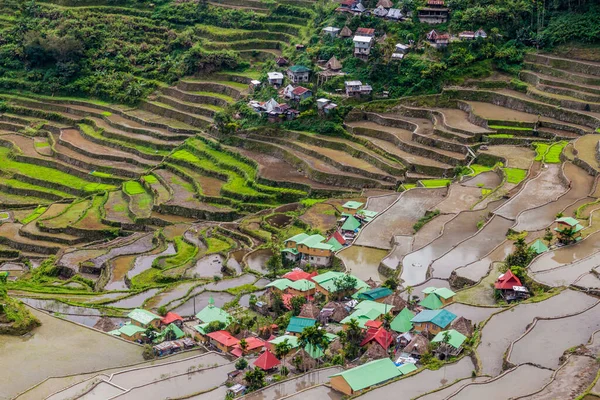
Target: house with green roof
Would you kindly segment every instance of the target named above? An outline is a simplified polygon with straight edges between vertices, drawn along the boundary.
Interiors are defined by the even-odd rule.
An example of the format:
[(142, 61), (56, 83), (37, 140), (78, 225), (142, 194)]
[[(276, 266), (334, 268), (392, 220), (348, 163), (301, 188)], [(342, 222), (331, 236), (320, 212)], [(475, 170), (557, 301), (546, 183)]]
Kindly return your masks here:
[(400, 375), (406, 375), (415, 371), (418, 369), (416, 365), (412, 363), (406, 363), (397, 367), (398, 371), (402, 374)]
[(158, 329), (162, 318), (159, 316), (151, 312), (140, 308), (138, 308), (131, 311), (127, 316), (130, 320), (130, 323), (140, 327), (146, 329), (151, 326), (156, 329)]
[(314, 295), (316, 290), (316, 284), (313, 282), (306, 279), (299, 279), (299, 280), (291, 282), (287, 289), (287, 293), (296, 296), (302, 296), (306, 297)]
[(146, 329), (137, 325), (133, 323), (128, 323), (130, 324), (126, 324), (118, 329), (119, 335), (122, 338), (131, 341), (135, 341), (144, 340), (145, 336)]
[(360, 279), (353, 275), (351, 275), (355, 281), (354, 288), (344, 293), (338, 293), (338, 287), (336, 283), (339, 280), (344, 278), (347, 274), (335, 271), (328, 271), (328, 272), (312, 277), (312, 281), (316, 282), (316, 291), (321, 293), (328, 298), (333, 293), (340, 294), (340, 296), (347, 295), (351, 295), (361, 289), (370, 289), (369, 285)]
[(454, 301), (454, 296), (457, 294), (448, 288), (427, 287), (423, 290), (424, 298), (419, 304), (429, 309), (438, 309)]
[(372, 289), (363, 291), (358, 295), (358, 300), (369, 300), (379, 302), (383, 302), (384, 299), (394, 293), (389, 288), (381, 287)]
[(358, 219), (351, 215), (351, 216), (347, 217), (340, 229), (344, 235), (351, 234), (357, 233), (360, 229), (361, 225), (361, 223)]
[(342, 205), (343, 212), (353, 216), (355, 214), (363, 207), (364, 203), (356, 201), (348, 201)]
[(166, 340), (175, 340), (183, 338), (186, 334), (176, 325), (172, 323), (164, 328), (153, 341), (154, 344), (160, 343)]
[(269, 342), (272, 346), (270, 347), (274, 350), (276, 345), (277, 345), (287, 340), (288, 344), (291, 346), (291, 350), (299, 347), (298, 337), (291, 335), (284, 335), (277, 337), (274, 339), (269, 341)]
[(209, 303), (206, 307), (196, 314), (196, 318), (200, 321), (200, 324), (193, 327), (199, 335), (196, 336), (198, 340), (205, 342), (208, 341), (206, 329), (210, 323), (216, 321), (220, 322), (226, 327), (232, 322), (234, 321), (233, 317), (228, 313), (220, 308), (214, 305), (214, 300), (211, 295), (209, 299)]
[(411, 321), (415, 314), (406, 307), (401, 310), (401, 312), (391, 321), (390, 328), (394, 331), (400, 333), (405, 333), (410, 331), (413, 329), (413, 325)]
[(284, 248), (281, 253), (285, 259), (291, 262), (299, 262), (303, 264), (309, 264), (319, 266), (327, 266), (331, 264), (333, 253), (339, 247), (328, 243), (326, 238), (318, 234), (312, 235), (301, 233), (290, 238), (284, 241)]
[(315, 319), (298, 317), (291, 317), (290, 321), (286, 329), (286, 330), (290, 335), (297, 336), (307, 327), (311, 327), (315, 325), (317, 321)]
[(383, 315), (389, 313), (393, 309), (392, 305), (375, 302), (376, 301), (365, 300), (358, 304), (350, 315), (339, 322), (342, 324), (349, 324), (353, 319), (357, 321), (360, 328), (365, 329), (368, 321), (376, 321)]
[(557, 225), (554, 229), (559, 236), (559, 240), (572, 239), (578, 241), (582, 239), (581, 232), (584, 228), (579, 222), (578, 220), (572, 217), (562, 217), (555, 220), (555, 222)]
[(439, 343), (438, 347), (435, 352), (443, 359), (448, 356), (457, 356), (462, 351), (466, 336), (459, 332), (453, 329), (449, 329), (451, 330), (441, 331), (432, 339), (431, 343)]
[(369, 362), (354, 368), (330, 376), (330, 384), (332, 388), (348, 396), (357, 394), (364, 390), (398, 377), (402, 375), (397, 366), (388, 358), (385, 358)]
[(280, 278), (282, 279), (277, 279), (273, 281), (266, 285), (267, 288), (271, 288), (276, 289), (281, 292), (283, 292), (287, 290), (293, 282), (290, 280), (286, 278)]
[(541, 239), (538, 239), (528, 247), (532, 250), (538, 255), (543, 253), (549, 250), (547, 246), (543, 243)]
[(439, 310), (424, 310), (411, 319), (411, 323), (414, 325), (414, 329), (418, 332), (426, 332), (430, 334), (435, 335), (447, 328), (454, 319), (456, 319), (456, 315), (445, 309), (441, 309)]
[(299, 65), (296, 65), (289, 67), (287, 71), (287, 75), (290, 81), (295, 84), (300, 83), (309, 82), (310, 74), (311, 70), (305, 66)]
[(358, 218), (364, 223), (367, 223), (371, 221), (377, 216), (378, 212), (364, 209), (358, 211), (355, 215)]

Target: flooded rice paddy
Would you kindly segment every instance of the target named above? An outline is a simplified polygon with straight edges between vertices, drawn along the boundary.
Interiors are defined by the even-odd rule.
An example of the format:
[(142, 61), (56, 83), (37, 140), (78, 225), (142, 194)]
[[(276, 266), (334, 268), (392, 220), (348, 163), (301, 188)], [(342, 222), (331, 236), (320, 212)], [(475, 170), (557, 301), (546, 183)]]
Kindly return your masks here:
[[(292, 395), (308, 388), (329, 382), (329, 376), (344, 370), (340, 367), (330, 367), (332, 368), (319, 369), (300, 376), (277, 383), (261, 390), (250, 394), (244, 397), (244, 400), (275, 400)], [(299, 393), (304, 399), (313, 398), (322, 398), (326, 399), (328, 397), (305, 397), (308, 396), (325, 393), (331, 389), (323, 386), (317, 386), (322, 389), (315, 389), (315, 392), (309, 391)], [(333, 397), (341, 399), (341, 395), (338, 397)]]
[(347, 271), (363, 280), (367, 280), (371, 278), (376, 281), (382, 281), (378, 269), (380, 262), (389, 252), (385, 250), (377, 249), (353, 245), (339, 252), (337, 255), (343, 262)]
[(143, 361), (140, 346), (107, 335), (48, 315), (32, 309), (33, 314), (43, 323), (26, 337), (2, 336), (0, 343), (0, 365), (11, 366), (0, 374), (0, 386), (5, 397), (12, 398), (17, 394), (51, 376), (61, 376), (96, 371), (111, 367), (130, 364)]
[(218, 254), (213, 254), (208, 256), (203, 257), (197, 261), (195, 265), (187, 270), (186, 269), (185, 276), (192, 278), (211, 278), (215, 276), (223, 277), (222, 269), (225, 259), (222, 255)]
[(135, 295), (113, 302), (105, 304), (108, 306), (127, 309), (138, 308), (142, 306), (146, 300), (152, 297), (158, 293), (162, 289), (156, 288), (150, 289)]
[(443, 389), (426, 395), (418, 398), (420, 400), (445, 400), (449, 396), (453, 394), (463, 387), (472, 383), (481, 383), (486, 381), (490, 379), (489, 377), (479, 377), (475, 378), (469, 378), (461, 380)]
[(452, 383), (456, 380), (470, 377), (474, 367), (473, 363), (469, 357), (465, 357), (454, 364), (446, 365), (438, 370), (425, 370), (381, 387), (366, 393), (359, 398), (369, 400), (393, 399), (397, 398), (400, 393), (404, 399), (411, 399)]
[(392, 250), (386, 257), (381, 260), (381, 264), (382, 264), (389, 269), (396, 270), (400, 264), (405, 255), (409, 253), (411, 250), (413, 242), (413, 237), (409, 236), (395, 236), (394, 240), (395, 244)]
[(267, 249), (259, 249), (247, 254), (244, 261), (249, 268), (255, 271), (259, 272), (264, 273), (268, 272), (266, 268), (266, 263), (272, 255), (271, 250)]
[(198, 285), (198, 282), (184, 282), (167, 290), (160, 293), (154, 297), (150, 299), (147, 303), (147, 307), (157, 307), (165, 306), (170, 303), (185, 296), (194, 286)]
[(511, 343), (519, 338), (525, 331), (527, 326), (536, 318), (553, 318), (571, 315), (585, 310), (595, 304), (597, 300), (582, 293), (570, 290), (565, 290), (559, 294), (539, 303), (521, 304), (493, 316), (484, 327), (481, 334), (481, 344), (477, 347), (482, 366), (482, 373), (494, 376), (499, 375), (502, 371), (502, 359), (503, 355)]
[(378, 213), (383, 211), (394, 203), (398, 199), (399, 195), (396, 193), (392, 194), (384, 195), (369, 197), (365, 207), (367, 210), (378, 212)]
[(486, 320), (493, 314), (502, 310), (502, 308), (498, 307), (480, 307), (459, 303), (452, 303), (444, 308), (458, 316), (461, 316), (469, 320), (471, 320), (474, 325)]
[(138, 256), (135, 260), (133, 267), (129, 270), (127, 274), (130, 279), (135, 276), (151, 268), (153, 263), (156, 259), (160, 257), (165, 256), (176, 254), (176, 250), (173, 243), (169, 243), (166, 249), (159, 253), (155, 254)]
[(555, 287), (560, 286), (567, 286), (574, 283), (600, 264), (600, 252), (597, 252), (592, 255), (582, 260), (572, 263), (550, 269), (535, 272), (531, 272), (530, 276), (535, 280), (546, 285)]
[(531, 331), (514, 344), (509, 361), (517, 365), (527, 362), (531, 362), (542, 367), (556, 369), (559, 365), (559, 359), (565, 350), (574, 346), (587, 343), (594, 332), (600, 329), (600, 305), (596, 305), (583, 313), (569, 317), (550, 320), (539, 320)]
[(459, 184), (450, 185), (449, 195), (441, 202), (434, 207), (442, 213), (456, 213), (468, 209), (482, 198), (481, 188), (463, 186)]
[(190, 316), (194, 315), (208, 305), (209, 299), (212, 297), (217, 307), (223, 307), (224, 304), (234, 299), (234, 296), (230, 294), (221, 292), (204, 292), (195, 296), (176, 306), (172, 311), (184, 317)]
[(413, 251), (421, 248), (427, 245), (441, 235), (444, 229), (444, 225), (451, 220), (456, 217), (457, 214), (440, 214), (432, 220), (426, 224), (413, 236), (412, 249)]
[(472, 187), (492, 189), (500, 185), (502, 181), (502, 177), (499, 173), (492, 171), (487, 171), (479, 174), (469, 179), (464, 180), (462, 183), (463, 186)]
[(547, 252), (538, 257), (530, 264), (529, 269), (532, 272), (538, 272), (552, 269), (576, 262), (585, 258), (599, 251), (600, 251), (600, 233), (595, 233), (578, 243)]

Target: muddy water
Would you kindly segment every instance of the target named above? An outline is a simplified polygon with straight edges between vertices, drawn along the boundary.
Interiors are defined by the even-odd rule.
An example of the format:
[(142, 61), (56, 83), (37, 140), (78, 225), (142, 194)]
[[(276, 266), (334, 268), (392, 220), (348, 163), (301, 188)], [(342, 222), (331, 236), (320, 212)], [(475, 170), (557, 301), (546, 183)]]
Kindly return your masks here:
[[(307, 388), (329, 382), (329, 376), (342, 371), (341, 366), (312, 371), (299, 377), (280, 382), (256, 392), (252, 393), (244, 398), (244, 400), (276, 400), (291, 395)], [(315, 398), (317, 397), (309, 397), (316, 392), (308, 391), (301, 393), (303, 399)], [(322, 391), (316, 390), (320, 393)]]
[(343, 395), (339, 392), (327, 386), (323, 385), (319, 385), (300, 393), (298, 393), (289, 397), (286, 397), (286, 400), (297, 400), (312, 399), (339, 400), (343, 399)]
[(501, 184), (502, 180), (499, 174), (493, 171), (488, 171), (479, 174), (472, 178), (465, 180), (462, 184), (463, 186), (483, 188), (492, 189), (496, 187)]
[(391, 252), (380, 262), (391, 270), (396, 270), (404, 257), (407, 254), (411, 251), (413, 239), (411, 236), (395, 236), (395, 245)]
[(141, 307), (146, 299), (148, 299), (152, 297), (158, 293), (160, 289), (150, 289), (140, 293), (127, 298), (110, 303), (105, 304), (108, 306), (119, 308), (123, 308), (128, 309)]
[(100, 268), (108, 261), (119, 256), (130, 255), (135, 254), (139, 254), (150, 251), (154, 247), (153, 242), (153, 234), (146, 234), (146, 235), (133, 242), (120, 247), (111, 248), (107, 253), (100, 256), (96, 258), (91, 260), (96, 268)]
[(492, 263), (498, 261), (503, 261), (506, 257), (506, 256), (512, 252), (514, 246), (512, 241), (505, 240), (502, 244), (495, 249), (490, 254), (479, 260), (462, 267), (455, 270), (457, 275), (468, 279), (474, 282), (477, 282), (488, 274)]
[(101, 256), (109, 251), (105, 249), (101, 249), (91, 250), (87, 249), (85, 250), (78, 250), (66, 253), (58, 260), (58, 265), (64, 266), (72, 269), (78, 271), (80, 263), (84, 262), (89, 260)]
[(479, 377), (475, 378), (469, 378), (461, 380), (450, 386), (446, 388), (429, 394), (419, 398), (419, 400), (445, 400), (449, 395), (453, 394), (458, 390), (467, 385), (473, 383), (481, 383), (486, 381), (490, 379), (489, 377)]
[(558, 177), (561, 172), (560, 164), (550, 164), (548, 168), (542, 169), (539, 175), (526, 183), (524, 188), (503, 206), (498, 209), (495, 213), (506, 218), (514, 220), (520, 212), (540, 206), (548, 202), (556, 199), (561, 195), (566, 192), (567, 188)]
[(436, 371), (430, 370), (423, 370), (422, 372), (394, 382), (366, 393), (359, 398), (366, 400), (397, 399), (400, 393), (402, 398), (411, 399), (451, 383), (458, 379), (470, 377), (471, 373), (474, 369), (474, 365), (469, 357), (465, 357), (457, 363), (445, 366)]
[(135, 255), (128, 256), (118, 257), (112, 261), (112, 271), (111, 278), (110, 282), (106, 285), (104, 287), (105, 290), (129, 290), (124, 278), (130, 268), (136, 257)]
[(498, 379), (484, 383), (468, 385), (454, 395), (448, 397), (448, 400), (479, 400), (483, 399), (490, 400), (505, 400), (509, 394), (512, 398), (529, 395), (539, 390), (546, 384), (551, 381), (553, 371), (536, 367), (529, 365), (523, 365), (512, 371), (507, 373)]
[(209, 292), (204, 292), (195, 296), (195, 311), (194, 308), (194, 298), (189, 299), (172, 310), (173, 311), (178, 314), (185, 317), (194, 315), (207, 306), (211, 295), (217, 307), (222, 307), (226, 303), (232, 300), (235, 297), (227, 293)]
[(556, 201), (532, 210), (526, 211), (518, 216), (517, 224), (514, 229), (517, 231), (524, 231), (541, 230), (552, 224), (557, 214), (562, 211), (572, 203), (587, 196), (592, 189), (594, 178), (589, 175), (582, 169), (568, 162), (565, 166), (565, 174), (571, 182), (571, 187), (566, 194), (562, 196)]
[(205, 250), (206, 250), (206, 246), (204, 242), (202, 241), (198, 235), (198, 229), (194, 228), (189, 229), (191, 230), (187, 230), (184, 234), (184, 238), (191, 243), (198, 247), (200, 251)]
[(292, 221), (292, 217), (284, 214), (275, 214), (265, 219), (267, 220), (265, 221), (276, 228), (281, 228), (286, 226)]
[(463, 242), (436, 261), (431, 265), (433, 276), (440, 278), (449, 278), (453, 270), (461, 266), (464, 266), (477, 260), (493, 250), (497, 246), (505, 240), (505, 235), (508, 229), (513, 225), (513, 221), (498, 216), (494, 216), (490, 222), (486, 225), (474, 236)]
[(248, 254), (245, 258), (246, 265), (252, 270), (264, 273), (269, 271), (265, 267), (267, 261), (272, 255), (271, 250), (267, 249), (259, 249)]
[(441, 236), (436, 239), (428, 245), (416, 251), (405, 256), (402, 262), (402, 272), (401, 279), (405, 281), (404, 286), (409, 285), (413, 286), (422, 282), (426, 279), (427, 269), (431, 262), (441, 256), (463, 240), (477, 232), (477, 222), (488, 214), (488, 210), (480, 210), (482, 211), (464, 212), (460, 213), (457, 217), (447, 223)]
[(596, 252), (596, 253), (584, 259), (574, 263), (565, 265), (551, 270), (546, 270), (530, 273), (530, 276), (536, 281), (549, 286), (567, 286), (577, 281), (577, 279), (586, 274), (592, 269), (599, 265), (600, 265), (600, 252)]
[(165, 379), (136, 388), (113, 399), (161, 399), (186, 397), (190, 395), (214, 388), (223, 384), (227, 378), (227, 373), (233, 369), (233, 365), (223, 365), (215, 368), (186, 373), (180, 376)]
[(117, 387), (107, 382), (101, 382), (89, 391), (82, 396), (77, 399), (80, 400), (96, 400), (107, 399), (117, 395), (123, 393), (123, 391)]
[(385, 213), (380, 214), (360, 232), (359, 236), (355, 243), (356, 245), (367, 246), (391, 250), (391, 240), (393, 236), (400, 235), (409, 235), (413, 233), (413, 226), (416, 221), (424, 215), (426, 211), (437, 205), (443, 198), (447, 188), (440, 189), (414, 189), (403, 193), (397, 202), (392, 205)]
[(371, 211), (382, 212), (396, 201), (400, 194), (395, 193), (391, 194), (382, 196), (369, 197), (367, 202), (365, 208)]
[(241, 276), (230, 279), (223, 280), (216, 282), (208, 284), (205, 287), (206, 290), (217, 291), (221, 291), (237, 287), (243, 285), (252, 283), (256, 281), (256, 277), (251, 274), (246, 274)]
[(192, 400), (223, 400), (226, 396), (228, 388), (223, 385), (211, 390), (198, 395), (187, 398), (187, 399)]
[(491, 267), (487, 276), (483, 277), (479, 283), (464, 290), (459, 291), (455, 297), (455, 300), (461, 302), (469, 304), (495, 306), (497, 303), (494, 294), (493, 284), (501, 273), (500, 268), (504, 265), (499, 262), (494, 262)]
[(458, 214), (443, 214), (439, 215), (429, 222), (424, 226), (416, 233), (415, 233), (412, 245), (412, 251), (419, 249), (427, 245), (441, 235), (445, 224), (454, 218)]
[(499, 375), (502, 371), (502, 358), (509, 345), (525, 332), (527, 325), (531, 323), (535, 317), (545, 318), (571, 315), (584, 310), (595, 304), (596, 299), (581, 293), (570, 290), (566, 290), (547, 300), (537, 303), (522, 304), (493, 316), (483, 329), (481, 335), (481, 342), (477, 349), (482, 363), (482, 373), (494, 376)]
[(363, 280), (367, 280), (371, 278), (379, 283), (386, 279), (378, 273), (378, 268), (381, 261), (388, 253), (386, 250), (383, 250), (353, 245), (341, 251), (336, 255), (343, 261), (347, 271)]
[(173, 243), (169, 243), (166, 249), (162, 252), (157, 254), (147, 255), (138, 256), (135, 260), (133, 267), (128, 271), (127, 275), (130, 279), (135, 276), (151, 268), (153, 263), (158, 257), (171, 255), (176, 254), (176, 250)]
[(19, 393), (51, 376), (61, 376), (96, 371), (112, 367), (121, 366), (143, 361), (140, 347), (134, 344), (116, 339), (108, 335), (67, 322), (38, 311), (32, 310), (33, 314), (41, 321), (42, 325), (34, 330), (26, 337), (2, 336), (0, 340), (0, 365), (12, 367), (4, 368), (0, 378), (0, 386), (3, 398), (12, 398)]
[(243, 250), (238, 250), (230, 253), (226, 264), (228, 268), (232, 270), (237, 274), (241, 274), (243, 271), (242, 261), (244, 256), (248, 253), (248, 250), (242, 249)]
[(592, 273), (587, 273), (589, 274), (584, 275), (579, 279), (575, 282), (576, 285), (581, 287), (588, 288), (592, 288), (596, 289), (600, 288), (600, 281), (596, 275)]
[(100, 316), (103, 314), (96, 309), (76, 306), (69, 305), (55, 300), (40, 299), (28, 298), (19, 298), (22, 302), (31, 306), (35, 308), (55, 313), (66, 314), (71, 314), (87, 316)]
[(514, 344), (509, 361), (517, 365), (528, 362), (548, 368), (556, 369), (560, 365), (559, 359), (565, 350), (574, 346), (587, 343), (593, 333), (600, 329), (600, 304), (579, 315), (553, 320), (539, 320), (533, 329), (523, 338)]
[(440, 210), (441, 213), (457, 213), (471, 208), (476, 202), (480, 200), (482, 196), (480, 188), (474, 187), (468, 187), (457, 184), (455, 184), (450, 187), (449, 195), (440, 203), (435, 206), (435, 208)]
[(599, 251), (600, 249), (600, 233), (596, 233), (591, 235), (584, 240), (576, 244), (560, 248), (556, 250), (550, 251), (535, 259), (529, 267), (530, 271), (536, 272), (553, 269), (561, 266), (575, 262), (591, 255)]
[(202, 258), (196, 262), (195, 266), (191, 267), (185, 273), (186, 277), (195, 278), (219, 276), (222, 277), (223, 275), (222, 271), (223, 263), (225, 259), (222, 255), (218, 254), (214, 254)]
[(147, 303), (148, 307), (156, 308), (161, 306), (166, 305), (175, 300), (186, 296), (190, 289), (199, 284), (196, 282), (186, 282), (176, 286), (169, 290), (161, 293), (151, 299)]
[(485, 320), (495, 313), (503, 309), (499, 307), (478, 307), (465, 304), (457, 303), (453, 303), (448, 306), (444, 308), (458, 316), (461, 316), (472, 321), (473, 324), (475, 325)]
[(215, 364), (222, 365), (230, 363), (225, 357), (215, 353), (206, 353), (181, 360), (142, 368), (136, 368), (117, 373), (112, 376), (110, 382), (124, 388), (131, 388), (139, 386), (172, 376), (185, 373), (189, 371), (190, 367), (194, 369), (200, 369), (214, 366)]

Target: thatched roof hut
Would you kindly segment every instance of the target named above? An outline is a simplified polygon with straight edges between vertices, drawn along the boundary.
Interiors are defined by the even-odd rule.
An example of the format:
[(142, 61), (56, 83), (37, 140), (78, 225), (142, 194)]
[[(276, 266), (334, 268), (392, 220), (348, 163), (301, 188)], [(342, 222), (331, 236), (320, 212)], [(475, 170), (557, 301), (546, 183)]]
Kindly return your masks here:
[(343, 303), (331, 301), (325, 305), (321, 311), (319, 318), (322, 322), (333, 321), (338, 323), (348, 316), (349, 314), (345, 307)]
[(350, 30), (348, 26), (344, 26), (340, 32), (339, 35), (341, 37), (347, 38), (348, 37), (352, 37), (353, 35), (352, 31)]
[(321, 310), (313, 303), (307, 303), (302, 306), (302, 307), (301, 311), (298, 316), (300, 317), (314, 319), (318, 319)]
[(333, 56), (332, 56), (326, 64), (325, 67), (330, 70), (333, 71), (338, 71), (342, 69), (343, 67), (341, 62), (337, 59), (335, 55)]
[(392, 310), (391, 310), (393, 314), (397, 314), (405, 308), (408, 304), (401, 296), (398, 292), (396, 292), (384, 299), (383, 303), (388, 304), (393, 306)]
[(94, 326), (94, 328), (104, 332), (109, 332), (114, 330), (118, 328), (109, 317), (103, 317), (99, 319), (99, 320)]
[(365, 283), (372, 289), (376, 288), (378, 286), (377, 282), (376, 282), (370, 277)]
[(422, 335), (418, 334), (413, 337), (413, 338), (409, 344), (405, 347), (403, 351), (412, 355), (416, 355), (420, 356), (428, 352), (429, 344), (429, 340)]
[(472, 321), (465, 318), (461, 316), (453, 321), (451, 325), (451, 329), (453, 329), (468, 337), (471, 337), (474, 331)]
[(327, 352), (332, 356), (336, 355), (337, 354), (343, 349), (343, 344), (342, 346), (341, 340), (337, 339), (330, 343), (327, 349)]
[(317, 367), (317, 361), (310, 356), (303, 348), (301, 348), (293, 354), (292, 358), (291, 356), (292, 363), (299, 371), (306, 372)]
[(393, 4), (391, 0), (379, 0), (376, 6), (378, 7), (391, 8), (393, 7)]
[(382, 346), (377, 343), (374, 343), (370, 345), (368, 349), (361, 358), (361, 360), (367, 361), (390, 357), (388, 353)]

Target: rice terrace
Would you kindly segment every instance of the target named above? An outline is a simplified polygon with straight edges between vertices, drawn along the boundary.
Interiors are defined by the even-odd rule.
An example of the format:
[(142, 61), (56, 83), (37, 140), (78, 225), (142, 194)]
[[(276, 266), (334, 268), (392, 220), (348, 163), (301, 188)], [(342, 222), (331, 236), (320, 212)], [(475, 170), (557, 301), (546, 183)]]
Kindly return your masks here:
[(595, 1), (439, 0), (6, 0), (0, 3), (0, 366), (0, 399), (349, 399), (600, 399), (600, 6)]

